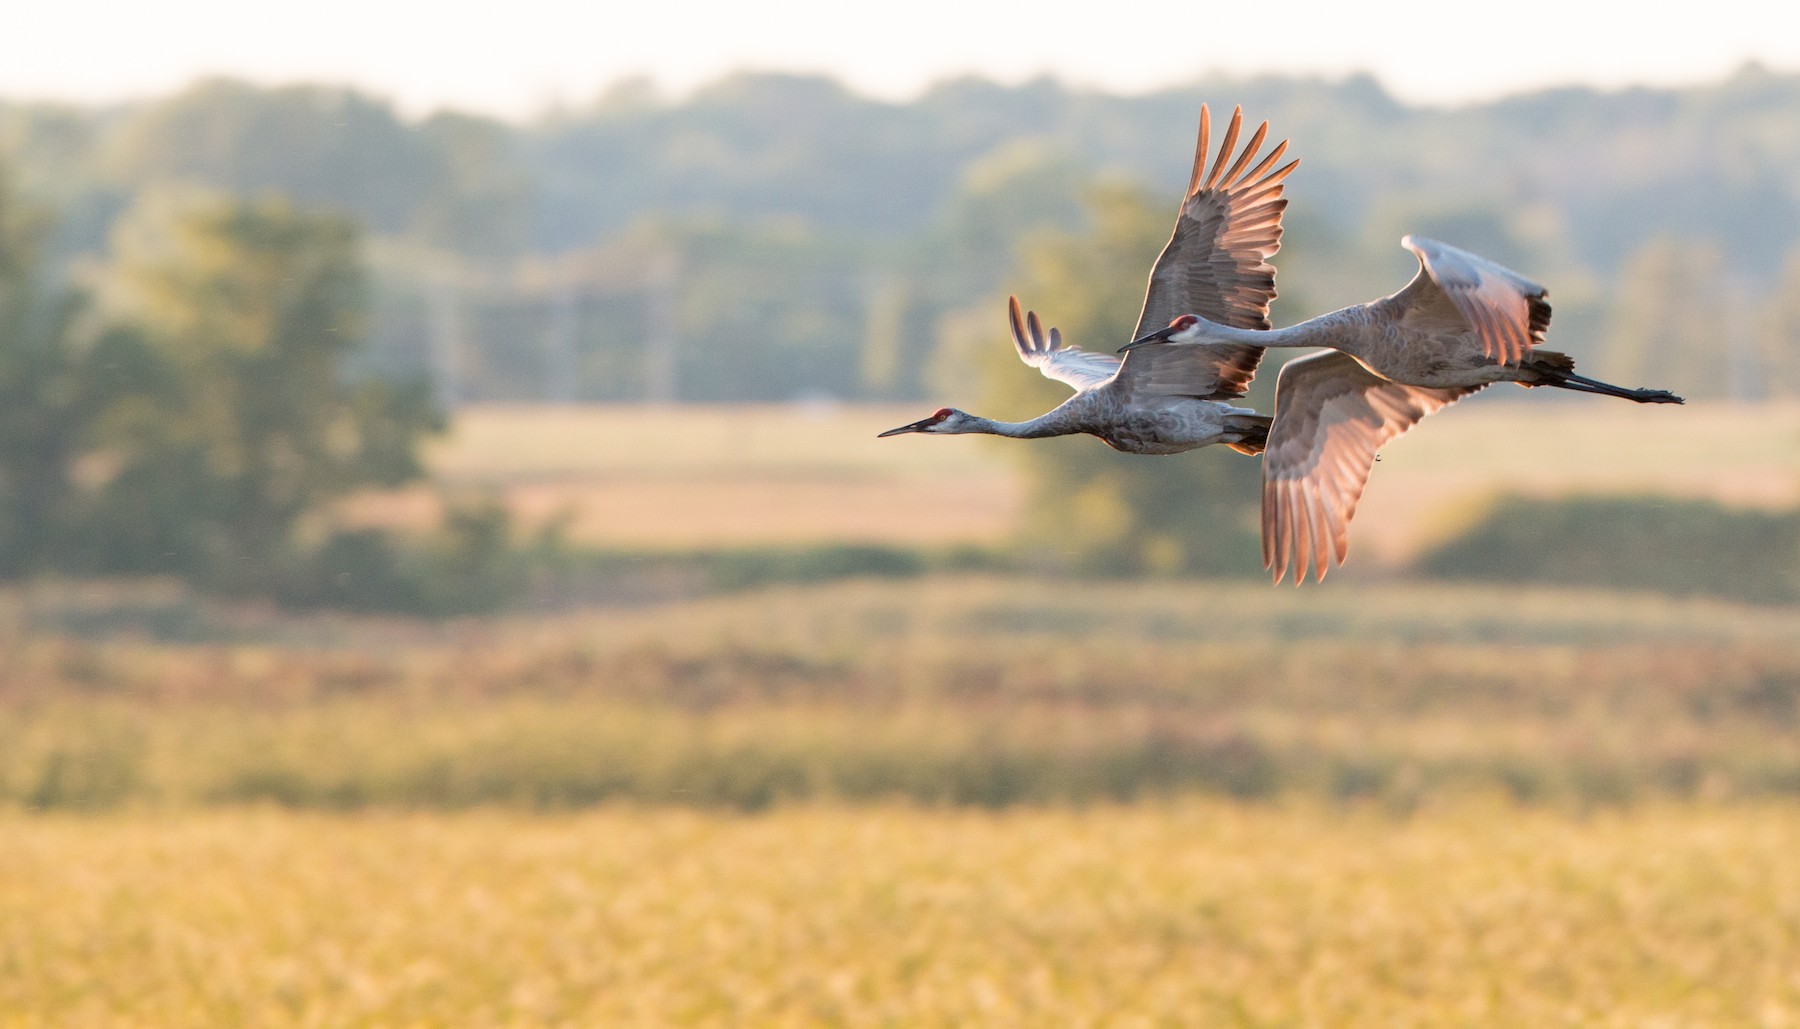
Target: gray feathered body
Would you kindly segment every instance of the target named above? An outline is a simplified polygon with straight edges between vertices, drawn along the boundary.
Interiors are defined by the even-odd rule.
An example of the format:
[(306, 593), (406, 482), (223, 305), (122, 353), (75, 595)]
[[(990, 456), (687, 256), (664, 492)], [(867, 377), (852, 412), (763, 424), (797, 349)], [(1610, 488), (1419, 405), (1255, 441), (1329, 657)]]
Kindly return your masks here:
[(1095, 436), (1117, 451), (1145, 455), (1172, 455), (1216, 444), (1232, 445), (1249, 452), (1261, 452), (1271, 419), (1250, 409), (1189, 397), (1163, 397), (1127, 399), (1103, 388), (1081, 392), (1033, 422), (1046, 422), (1047, 435), (1083, 433)]
[(1500, 382), (1515, 382), (1526, 386), (1562, 384), (1575, 365), (1566, 354), (1540, 349), (1552, 312), (1543, 287), (1493, 262), (1432, 240), (1409, 236), (1402, 242), (1420, 258), (1420, 270), (1405, 288), (1390, 296), (1346, 308), (1282, 329), (1253, 335), (1231, 326), (1203, 325), (1196, 328), (1214, 345), (1258, 342), (1267, 347), (1336, 349), (1386, 381), (1423, 388), (1469, 390)]
[(1516, 365), (1503, 364), (1487, 352), (1480, 336), (1463, 320), (1441, 320), (1418, 308), (1402, 308), (1394, 297), (1329, 313), (1264, 337), (1266, 345), (1285, 347), (1327, 347), (1344, 352), (1376, 375), (1393, 382), (1438, 389), (1477, 387), (1504, 381), (1534, 386), (1545, 378), (1539, 362), (1561, 367), (1568, 359), (1551, 351), (1531, 351)]

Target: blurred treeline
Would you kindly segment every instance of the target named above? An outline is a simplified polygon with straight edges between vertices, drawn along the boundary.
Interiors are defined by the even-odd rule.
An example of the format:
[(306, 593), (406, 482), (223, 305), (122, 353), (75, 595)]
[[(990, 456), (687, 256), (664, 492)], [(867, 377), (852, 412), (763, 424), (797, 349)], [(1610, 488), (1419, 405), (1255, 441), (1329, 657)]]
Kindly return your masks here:
[[(1043, 230), (1089, 231), (1096, 182), (1137, 191), (1165, 218), (1186, 175), (1200, 102), (1266, 119), (1305, 162), (1293, 178), (1278, 323), (1398, 288), (1413, 267), (1395, 241), (1408, 230), (1436, 235), (1502, 260), (1551, 285), (1558, 312), (1553, 333), (1596, 374), (1709, 398), (1800, 395), (1800, 78), (1748, 66), (1721, 83), (1680, 90), (1552, 90), (1454, 110), (1400, 104), (1370, 78), (1214, 80), (1136, 97), (1109, 96), (1042, 80), (1011, 88), (977, 80), (947, 81), (906, 104), (860, 98), (829, 79), (761, 74), (732, 76), (681, 99), (626, 81), (591, 103), (516, 123), (453, 112), (406, 118), (380, 97), (320, 85), (268, 88), (211, 80), (172, 97), (106, 109), (0, 103), (0, 147), (25, 196), (56, 214), (48, 259), (75, 274), (103, 260), (121, 231), (170, 190), (195, 188), (334, 212), (363, 227), (373, 283), (369, 348), (357, 364), (386, 374), (428, 376), (443, 404), (474, 400), (782, 400), (800, 396), (919, 399), (962, 372), (942, 351), (959, 318), (976, 309), (997, 337), (996, 298), (1013, 288), (1021, 246)], [(1024, 297), (1057, 321), (1061, 296)], [(1154, 252), (1133, 256), (1136, 279)]]
[[(420, 477), (419, 444), (461, 403), (476, 401), (930, 399), (1020, 418), (1055, 403), (1062, 390), (1022, 371), (1001, 341), (1000, 300), (1014, 290), (1077, 343), (1104, 350), (1128, 333), (1187, 171), (1199, 104), (1267, 119), (1304, 162), (1291, 181), (1277, 323), (1396, 290), (1414, 270), (1397, 237), (1422, 232), (1486, 253), (1552, 285), (1555, 338), (1597, 376), (1707, 398), (1800, 397), (1800, 79), (1748, 67), (1719, 84), (1682, 90), (1556, 90), (1453, 111), (1406, 107), (1367, 78), (1216, 80), (1139, 97), (1109, 97), (1044, 80), (1017, 87), (956, 80), (901, 105), (860, 98), (825, 78), (740, 74), (678, 100), (628, 81), (591, 103), (516, 124), (454, 112), (409, 119), (381, 99), (341, 88), (203, 82), (176, 96), (111, 108), (0, 105), (0, 574), (176, 575), (213, 591), (311, 604), (448, 613), (493, 607), (522, 588), (530, 565), (499, 505), (450, 504), (444, 524), (426, 539), (344, 528), (328, 517), (334, 500)], [(1114, 574), (1254, 572), (1255, 462), (1223, 451), (1190, 457), (1177, 476), (1161, 461), (1113, 454), (1083, 439), (1016, 449), (1037, 493), (1013, 552), (975, 560)], [(1626, 561), (1616, 550), (1618, 512), (1568, 508), (1524, 519), (1544, 530), (1520, 539), (1479, 527), (1420, 567), (1436, 575), (1552, 579), (1595, 564), (1580, 581), (1781, 601), (1800, 595), (1800, 552), (1753, 542), (1790, 539), (1792, 515), (1740, 532), (1736, 513), (1644, 503), (1638, 539), (1731, 543), (1737, 549), (1676, 574), (1666, 556)], [(714, 561), (719, 580), (906, 573), (928, 566), (916, 553), (808, 553)], [(1269, 406), (1273, 357), (1250, 400)]]

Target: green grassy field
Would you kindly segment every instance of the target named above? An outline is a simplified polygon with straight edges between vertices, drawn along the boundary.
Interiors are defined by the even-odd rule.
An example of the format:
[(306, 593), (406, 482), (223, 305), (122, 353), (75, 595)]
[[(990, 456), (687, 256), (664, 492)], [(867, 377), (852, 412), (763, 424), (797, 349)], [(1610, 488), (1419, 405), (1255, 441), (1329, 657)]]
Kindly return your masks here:
[[(601, 546), (661, 548), (819, 542), (938, 544), (998, 541), (1018, 517), (1026, 494), (1007, 452), (1017, 441), (909, 437), (876, 441), (875, 433), (929, 413), (915, 406), (862, 407), (475, 408), (459, 413), (455, 431), (432, 452), (433, 471), (452, 488), (496, 491), (530, 523), (567, 513), (574, 540)], [(1695, 403), (1677, 411), (1608, 403), (1557, 403), (1533, 396), (1511, 403), (1469, 403), (1446, 411), (1383, 452), (1357, 520), (1358, 553), (1373, 559), (1405, 557), (1456, 527), (1475, 503), (1498, 491), (1550, 494), (1570, 491), (1662, 493), (1768, 506), (1800, 504), (1800, 405), (1733, 406)], [(434, 510), (429, 496), (415, 493), (366, 499), (355, 508), (363, 519), (423, 525)]]

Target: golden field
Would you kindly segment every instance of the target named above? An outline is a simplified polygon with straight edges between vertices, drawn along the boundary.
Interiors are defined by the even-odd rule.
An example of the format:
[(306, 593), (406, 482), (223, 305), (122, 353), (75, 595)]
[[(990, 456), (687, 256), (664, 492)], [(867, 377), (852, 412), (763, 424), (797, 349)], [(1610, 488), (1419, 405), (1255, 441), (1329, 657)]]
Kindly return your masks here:
[(545, 615), (443, 623), (287, 614), (208, 602), (171, 587), (37, 586), (0, 595), (0, 1026), (1800, 1025), (1800, 609), (1561, 590), (1333, 583), (1304, 591), (1215, 582), (1117, 584), (937, 575), (916, 581), (848, 582)]
[[(567, 515), (572, 540), (598, 546), (659, 549), (766, 544), (865, 542), (916, 545), (998, 541), (1016, 522), (1027, 496), (1008, 451), (1020, 441), (910, 437), (875, 440), (875, 433), (929, 414), (918, 406), (814, 407), (478, 407), (459, 412), (454, 430), (431, 454), (434, 475), (454, 490), (490, 491), (501, 497), (530, 524)], [(1467, 508), (1494, 493), (1649, 492), (1769, 507), (1800, 504), (1800, 405), (1689, 404), (1674, 418), (1667, 409), (1618, 403), (1562, 402), (1531, 395), (1512, 402), (1467, 402), (1433, 417), (1426, 428), (1392, 444), (1377, 465), (1357, 520), (1357, 547), (1362, 557), (1397, 559), (1442, 536)], [(426, 524), (436, 508), (429, 494), (416, 492), (363, 499), (354, 506), (360, 518), (391, 524)]]
[(0, 1025), (451, 1026), (1634, 1025), (1790, 1026), (1800, 1021), (1800, 809), (1792, 805), (1652, 806), (1582, 818), (1477, 805), (1399, 820), (1364, 811), (1191, 802), (991, 812), (898, 808), (797, 807), (747, 817), (619, 808), (545, 818), (502, 813), (299, 815), (252, 809), (150, 818), (0, 818)]

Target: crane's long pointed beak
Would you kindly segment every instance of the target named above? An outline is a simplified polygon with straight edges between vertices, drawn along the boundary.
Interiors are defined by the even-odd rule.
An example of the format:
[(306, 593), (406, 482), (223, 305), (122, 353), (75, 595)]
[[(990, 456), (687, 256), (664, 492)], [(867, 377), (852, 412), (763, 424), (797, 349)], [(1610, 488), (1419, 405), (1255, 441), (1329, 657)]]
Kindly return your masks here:
[(1172, 328), (1165, 327), (1138, 338), (1120, 348), (1117, 352), (1124, 353), (1141, 346), (1164, 342), (1174, 333)]
[(882, 438), (902, 434), (916, 432), (923, 432), (930, 425), (934, 423), (935, 418), (929, 418), (878, 433), (877, 438)]

